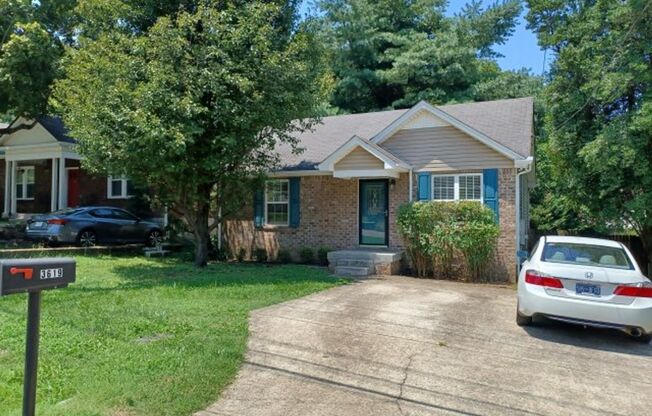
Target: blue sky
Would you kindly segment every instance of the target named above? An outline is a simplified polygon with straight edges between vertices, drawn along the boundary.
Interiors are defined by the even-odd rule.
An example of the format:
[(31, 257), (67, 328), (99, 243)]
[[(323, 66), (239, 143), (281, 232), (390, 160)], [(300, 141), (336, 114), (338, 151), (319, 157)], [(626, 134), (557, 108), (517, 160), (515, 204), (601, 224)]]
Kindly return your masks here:
[[(505, 57), (499, 58), (498, 62), (502, 69), (511, 69), (529, 68), (535, 74), (541, 74), (543, 67), (544, 53), (537, 44), (536, 35), (527, 29), (523, 13), (519, 20), (519, 24), (514, 33), (505, 44), (496, 46), (494, 49)], [(466, 4), (468, 0), (449, 0), (449, 7), (448, 14), (452, 15), (460, 10)], [(483, 0), (484, 5), (492, 4), (495, 0)], [(304, 0), (303, 11), (307, 10), (308, 0)]]

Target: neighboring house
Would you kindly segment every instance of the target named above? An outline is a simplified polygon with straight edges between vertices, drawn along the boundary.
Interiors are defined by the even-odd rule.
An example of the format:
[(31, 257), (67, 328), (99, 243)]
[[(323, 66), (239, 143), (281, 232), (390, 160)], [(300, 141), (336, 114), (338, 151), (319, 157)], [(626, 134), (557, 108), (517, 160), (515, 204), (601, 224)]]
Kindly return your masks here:
[[(133, 195), (130, 181), (123, 177), (103, 177), (90, 174), (80, 167), (81, 156), (77, 154), (75, 140), (69, 137), (61, 120), (53, 117), (39, 117), (34, 127), (17, 131), (13, 134), (0, 136), (0, 198), (2, 198), (2, 217), (19, 217), (26, 214), (43, 213), (69, 207), (84, 205), (107, 205), (127, 207), (127, 201)], [(11, 125), (19, 123), (32, 124), (18, 117)]]
[(422, 101), (411, 109), (326, 117), (311, 131), (298, 135), (300, 154), (294, 154), (289, 146), (280, 146), (283, 168), (271, 174), (264, 191), (257, 192), (252, 206), (242, 211), (240, 218), (227, 221), (222, 229), (222, 238), (233, 252), (253, 253), (255, 249), (264, 248), (272, 258), (282, 248), (296, 254), (302, 247), (340, 249), (381, 248), (400, 250), (403, 244), (395, 226), (397, 208), (408, 201), (427, 200), (475, 200), (493, 209), (500, 227), (495, 275), (514, 281), (517, 269), (517, 251), (526, 247), (529, 224), (529, 188), (534, 185), (533, 166), (533, 99), (524, 98), (436, 107)]

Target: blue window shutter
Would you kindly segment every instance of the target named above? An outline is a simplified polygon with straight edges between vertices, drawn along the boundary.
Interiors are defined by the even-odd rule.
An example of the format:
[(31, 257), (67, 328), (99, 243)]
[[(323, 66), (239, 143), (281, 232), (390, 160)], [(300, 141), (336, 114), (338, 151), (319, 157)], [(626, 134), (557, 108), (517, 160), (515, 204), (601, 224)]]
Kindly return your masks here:
[(498, 224), (499, 220), (499, 208), (498, 175), (498, 169), (484, 169), (483, 172), (484, 196), (484, 204), (491, 209), (494, 213), (495, 219)]
[(418, 176), (418, 201), (431, 200), (431, 173), (419, 173)]
[(258, 228), (263, 227), (264, 223), (264, 195), (262, 189), (259, 189), (254, 192), (254, 204), (253, 202), (254, 210), (254, 225)]
[(300, 222), (300, 178), (296, 177), (289, 180), (290, 205), (289, 210), (290, 221), (289, 222), (291, 227), (295, 228), (299, 226)]

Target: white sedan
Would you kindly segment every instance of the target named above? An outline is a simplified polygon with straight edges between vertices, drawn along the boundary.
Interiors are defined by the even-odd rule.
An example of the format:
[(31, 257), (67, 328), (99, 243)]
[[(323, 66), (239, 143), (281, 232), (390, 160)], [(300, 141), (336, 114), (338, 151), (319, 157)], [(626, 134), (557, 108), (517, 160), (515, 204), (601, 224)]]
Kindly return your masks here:
[(524, 262), (518, 281), (517, 324), (521, 326), (531, 325), (534, 316), (544, 316), (550, 319), (588, 326), (612, 328), (621, 330), (644, 342), (652, 341), (652, 283), (643, 274), (628, 249), (619, 242), (600, 239), (576, 237), (546, 236), (539, 240), (528, 259)]

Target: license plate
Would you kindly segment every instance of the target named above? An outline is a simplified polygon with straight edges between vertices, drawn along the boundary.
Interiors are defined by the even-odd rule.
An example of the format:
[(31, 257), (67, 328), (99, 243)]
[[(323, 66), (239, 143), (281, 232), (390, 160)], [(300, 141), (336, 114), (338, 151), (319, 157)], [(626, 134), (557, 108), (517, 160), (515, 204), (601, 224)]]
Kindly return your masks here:
[(601, 295), (601, 290), (600, 286), (596, 285), (588, 284), (577, 283), (576, 286), (576, 293), (580, 295), (584, 295), (599, 296)]

